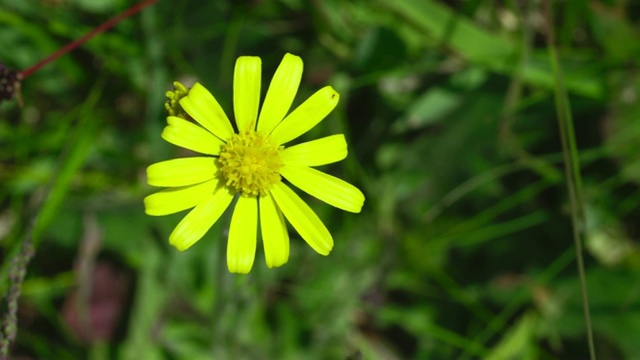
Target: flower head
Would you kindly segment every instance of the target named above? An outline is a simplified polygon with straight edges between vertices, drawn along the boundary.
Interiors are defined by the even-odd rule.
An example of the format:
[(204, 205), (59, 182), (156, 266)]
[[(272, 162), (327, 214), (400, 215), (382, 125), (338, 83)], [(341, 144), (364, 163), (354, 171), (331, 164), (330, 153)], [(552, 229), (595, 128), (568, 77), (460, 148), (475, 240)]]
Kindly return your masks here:
[(176, 227), (168, 240), (179, 250), (186, 250), (202, 237), (237, 197), (231, 221), (227, 249), (227, 263), (230, 272), (247, 273), (251, 270), (255, 256), (258, 229), (260, 227), (267, 267), (279, 267), (289, 260), (289, 237), (285, 222), (285, 218), (314, 250), (323, 255), (328, 255), (333, 246), (332, 236), (315, 213), (282, 179), (332, 206), (351, 212), (360, 212), (365, 197), (354, 185), (312, 168), (342, 160), (348, 155), (344, 134), (334, 135), (291, 146), (286, 145), (315, 126), (331, 112), (338, 102), (339, 94), (329, 86), (319, 90), (293, 111), (288, 113), (300, 83), (303, 66), (302, 60), (294, 55), (286, 54), (273, 77), (260, 112), (261, 62), (259, 57), (244, 56), (237, 59), (234, 74), (233, 100), (236, 130), (212, 94), (198, 83), (188, 90), (177, 82), (175, 92), (167, 92), (169, 116), (162, 137), (170, 143), (204, 155), (163, 161), (147, 167), (149, 185), (168, 188), (144, 198), (146, 213), (150, 215), (165, 215), (193, 208)]

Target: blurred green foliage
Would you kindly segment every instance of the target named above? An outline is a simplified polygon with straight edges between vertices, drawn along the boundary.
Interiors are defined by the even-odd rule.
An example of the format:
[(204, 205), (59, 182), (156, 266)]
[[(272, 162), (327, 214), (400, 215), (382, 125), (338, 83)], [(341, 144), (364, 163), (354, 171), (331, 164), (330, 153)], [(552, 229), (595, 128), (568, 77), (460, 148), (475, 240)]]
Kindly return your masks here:
[[(553, 26), (577, 132), (587, 209), (586, 268), (597, 354), (600, 359), (640, 359), (640, 226), (640, 104), (639, 100), (640, 6), (631, 0), (553, 1), (555, 17), (550, 25), (539, 2), (470, 0), (306, 1), (161, 1), (30, 76), (22, 83), (23, 108), (16, 101), (0, 104), (0, 251), (3, 295), (8, 288), (8, 267), (37, 212), (34, 239), (38, 247), (22, 289), (14, 356), (27, 359), (405, 359), (543, 359), (588, 357), (553, 91), (555, 84), (544, 34)], [(142, 197), (152, 192), (143, 175), (148, 164), (185, 154), (159, 138), (165, 123), (164, 94), (174, 80), (204, 83), (230, 113), (234, 60), (241, 55), (262, 56), (266, 84), (285, 52), (297, 53), (306, 63), (297, 104), (327, 83), (341, 92), (341, 104), (308, 138), (337, 133), (347, 133), (351, 153), (345, 162), (323, 169), (358, 185), (368, 197), (362, 214), (348, 214), (306, 197), (333, 234), (336, 244), (330, 257), (317, 256), (293, 231), (290, 263), (268, 271), (259, 250), (253, 271), (247, 276), (230, 275), (225, 264), (227, 216), (190, 250), (180, 254), (167, 244), (168, 235), (183, 215), (154, 218), (144, 215)], [(0, 0), (0, 63), (23, 70), (132, 4), (123, 0)]]

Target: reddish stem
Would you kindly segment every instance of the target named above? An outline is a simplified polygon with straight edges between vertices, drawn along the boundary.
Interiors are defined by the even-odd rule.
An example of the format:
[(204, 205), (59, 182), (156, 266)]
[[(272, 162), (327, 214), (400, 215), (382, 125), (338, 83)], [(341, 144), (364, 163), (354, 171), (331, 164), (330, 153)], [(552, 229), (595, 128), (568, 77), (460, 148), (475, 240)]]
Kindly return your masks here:
[(105, 31), (124, 19), (138, 12), (148, 6), (158, 1), (159, 0), (145, 0), (126, 10), (117, 16), (108, 20), (92, 30), (92, 31), (77, 39), (56, 51), (56, 52), (27, 69), (21, 72), (22, 79), (24, 79), (45, 65), (81, 45), (96, 35)]

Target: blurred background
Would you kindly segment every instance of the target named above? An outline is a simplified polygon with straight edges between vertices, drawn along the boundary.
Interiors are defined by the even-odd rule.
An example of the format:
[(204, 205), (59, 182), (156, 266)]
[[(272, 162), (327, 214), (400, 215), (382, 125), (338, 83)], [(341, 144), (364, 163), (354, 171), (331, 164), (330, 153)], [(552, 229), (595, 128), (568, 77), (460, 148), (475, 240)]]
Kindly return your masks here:
[[(36, 253), (27, 268), (17, 315), (17, 338), (11, 348), (11, 359), (585, 359), (588, 353), (554, 90), (563, 83), (569, 94), (580, 158), (586, 217), (585, 262), (595, 343), (599, 359), (640, 359), (640, 187), (640, 128), (639, 115), (640, 3), (626, 0), (554, 1), (551, 20), (542, 1), (434, 0), (357, 1), (321, 0), (223, 1), (160, 1), (29, 76), (22, 84), (22, 108), (16, 99), (0, 103), (0, 293), (9, 291), (11, 262), (31, 227)], [(174, 80), (204, 83), (231, 116), (233, 67), (238, 55), (259, 55), (263, 62), (263, 91), (286, 51), (301, 56), (306, 68), (294, 107), (322, 86), (331, 85), (342, 95), (338, 108), (301, 140), (345, 132), (351, 152), (345, 161), (321, 169), (357, 185), (368, 197), (361, 214), (345, 213), (303, 194), (334, 236), (336, 246), (329, 257), (318, 256), (290, 227), (292, 248), (289, 262), (281, 268), (267, 270), (260, 245), (252, 273), (243, 276), (229, 274), (225, 263), (228, 212), (192, 249), (181, 254), (168, 244), (168, 235), (185, 213), (164, 217), (145, 216), (141, 199), (155, 190), (146, 184), (145, 168), (152, 163), (186, 154), (159, 137), (166, 120), (164, 97)], [(0, 63), (21, 71), (134, 4), (124, 0), (0, 0)], [(563, 76), (553, 76), (546, 33), (554, 29)], [(10, 308), (6, 295), (2, 302), (3, 317)]]

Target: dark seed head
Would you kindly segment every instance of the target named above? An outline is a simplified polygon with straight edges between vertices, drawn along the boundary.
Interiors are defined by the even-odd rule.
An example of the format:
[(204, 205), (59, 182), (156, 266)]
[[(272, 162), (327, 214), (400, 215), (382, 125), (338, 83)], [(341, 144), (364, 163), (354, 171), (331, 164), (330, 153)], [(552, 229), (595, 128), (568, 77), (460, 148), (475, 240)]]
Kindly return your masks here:
[(18, 89), (20, 85), (20, 81), (21, 77), (20, 73), (0, 64), (0, 102), (6, 100), (11, 100)]

